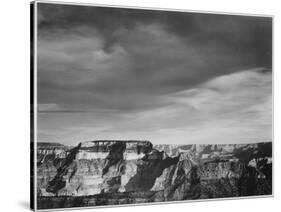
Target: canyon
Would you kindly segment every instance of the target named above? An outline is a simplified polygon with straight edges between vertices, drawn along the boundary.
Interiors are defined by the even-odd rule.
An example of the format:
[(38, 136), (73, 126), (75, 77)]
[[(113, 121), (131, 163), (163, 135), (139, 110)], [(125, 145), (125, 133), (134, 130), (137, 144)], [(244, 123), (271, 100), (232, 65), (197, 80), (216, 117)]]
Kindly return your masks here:
[(150, 141), (128, 140), (94, 140), (80, 143), (76, 146), (72, 147), (56, 143), (37, 143), (37, 203), (38, 209), (62, 208), (76, 207), (141, 203), (202, 199), (220, 198), (246, 196), (268, 195), (272, 194), (272, 142), (267, 142), (248, 144), (224, 144), (162, 145), (153, 145)]

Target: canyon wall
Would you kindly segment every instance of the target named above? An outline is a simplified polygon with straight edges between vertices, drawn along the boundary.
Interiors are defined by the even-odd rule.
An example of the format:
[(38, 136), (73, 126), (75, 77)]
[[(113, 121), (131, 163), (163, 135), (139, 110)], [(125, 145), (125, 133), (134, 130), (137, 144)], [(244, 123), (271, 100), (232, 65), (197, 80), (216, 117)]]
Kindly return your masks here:
[(153, 147), (152, 143), (148, 141), (109, 141), (100, 140), (81, 143), (74, 147), (68, 147), (61, 145), (42, 145), (38, 142), (37, 161), (37, 185), (38, 205), (42, 208), (55, 207), (49, 205), (64, 202), (66, 206), (73, 203), (73, 197), (79, 206), (87, 206), (109, 204), (124, 204), (157, 201), (167, 201), (191, 199), (228, 197), (271, 194), (272, 169), (271, 158), (271, 143), (220, 145), (157, 145)]

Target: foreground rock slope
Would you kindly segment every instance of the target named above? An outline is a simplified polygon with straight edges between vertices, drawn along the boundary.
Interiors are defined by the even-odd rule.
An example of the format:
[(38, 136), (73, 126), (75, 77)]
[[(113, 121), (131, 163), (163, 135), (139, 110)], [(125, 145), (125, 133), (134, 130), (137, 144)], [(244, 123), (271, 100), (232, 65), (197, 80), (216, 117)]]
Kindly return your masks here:
[(272, 142), (250, 144), (214, 145), (154, 145), (148, 141), (128, 141), (99, 140), (81, 143), (74, 147), (67, 147), (59, 144), (45, 143), (38, 143), (37, 148), (37, 204), (40, 209), (67, 207), (75, 207), (103, 205), (172, 201), (197, 199), (233, 197), (240, 196), (267, 195), (272, 193)]

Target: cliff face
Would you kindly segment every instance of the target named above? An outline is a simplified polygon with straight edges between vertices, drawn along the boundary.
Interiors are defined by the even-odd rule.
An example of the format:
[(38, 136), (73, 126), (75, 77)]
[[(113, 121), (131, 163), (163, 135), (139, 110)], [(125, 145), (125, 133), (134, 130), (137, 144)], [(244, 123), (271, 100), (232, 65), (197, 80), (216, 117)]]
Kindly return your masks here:
[(71, 149), (59, 147), (47, 148), (40, 146), (37, 153), (38, 157), (37, 170), (38, 194), (42, 196), (69, 195), (73, 195), (77, 196), (98, 194), (103, 192), (124, 191), (126, 185), (132, 176), (134, 176), (137, 171), (138, 165), (140, 165), (137, 161), (145, 156), (152, 151), (152, 144), (147, 141), (93, 141), (80, 144), (76, 147)]
[(264, 143), (244, 145), (158, 145), (154, 146), (148, 141), (98, 141), (80, 143), (77, 147), (71, 148), (60, 145), (38, 145), (37, 180), (39, 207), (44, 208), (56, 207), (56, 202), (64, 201), (66, 207), (73, 203), (73, 197), (79, 206), (87, 206), (107, 204), (125, 204), (142, 202), (179, 200), (205, 198), (211, 198), (256, 195), (271, 194), (271, 143)]

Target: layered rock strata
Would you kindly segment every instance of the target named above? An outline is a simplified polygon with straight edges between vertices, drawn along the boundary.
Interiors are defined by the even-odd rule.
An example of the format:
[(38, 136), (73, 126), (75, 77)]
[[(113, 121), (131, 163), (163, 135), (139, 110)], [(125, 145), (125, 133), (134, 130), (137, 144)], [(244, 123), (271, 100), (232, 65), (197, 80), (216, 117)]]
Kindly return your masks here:
[(100, 140), (82, 143), (72, 148), (59, 145), (42, 145), (38, 144), (37, 159), (37, 181), (38, 205), (42, 208), (54, 208), (63, 201), (63, 207), (88, 206), (108, 204), (126, 204), (143, 202), (166, 201), (205, 198), (214, 198), (240, 196), (271, 194), (272, 167), (271, 160), (271, 142), (264, 143), (235, 145), (158, 145), (154, 146), (148, 141), (111, 141)]

